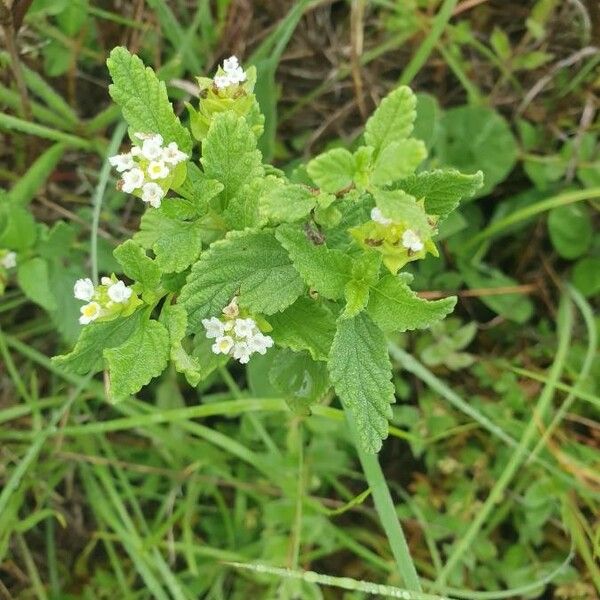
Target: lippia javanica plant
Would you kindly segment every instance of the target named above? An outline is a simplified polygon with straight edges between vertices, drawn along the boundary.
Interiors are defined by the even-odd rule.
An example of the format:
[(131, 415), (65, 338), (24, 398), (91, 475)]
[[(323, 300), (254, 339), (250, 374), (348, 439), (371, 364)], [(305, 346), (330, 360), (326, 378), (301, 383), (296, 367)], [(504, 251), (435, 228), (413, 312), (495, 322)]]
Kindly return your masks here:
[(54, 359), (64, 368), (80, 374), (107, 370), (112, 402), (134, 394), (166, 368), (169, 360), (193, 387), (228, 360), (245, 364), (258, 354), (269, 356), (271, 382), (289, 400), (290, 408), (304, 413), (333, 387), (367, 451), (377, 452), (387, 434), (394, 392), (386, 335), (426, 327), (452, 312), (456, 298), (427, 301), (413, 293), (405, 265), (438, 253), (434, 240), (440, 223), (464, 198), (472, 196), (482, 183), (482, 174), (464, 175), (454, 170), (416, 171), (427, 156), (423, 142), (410, 137), (415, 117), (415, 97), (408, 87), (398, 87), (387, 96), (367, 122), (361, 144), (352, 152), (343, 148), (329, 149), (289, 175), (263, 162), (257, 143), (265, 122), (253, 92), (257, 73), (252, 66), (245, 71), (234, 56), (224, 62), (213, 78), (199, 78), (199, 99), (189, 106), (189, 128), (174, 113), (163, 82), (135, 56), (123, 48), (115, 48), (107, 63), (113, 82), (109, 92), (128, 122), (130, 142), (121, 154), (110, 158), (120, 189), (139, 198), (145, 208), (138, 231), (113, 251), (126, 280), (109, 273), (96, 283), (84, 276), (75, 285), (75, 296), (81, 300), (81, 336), (72, 352)]

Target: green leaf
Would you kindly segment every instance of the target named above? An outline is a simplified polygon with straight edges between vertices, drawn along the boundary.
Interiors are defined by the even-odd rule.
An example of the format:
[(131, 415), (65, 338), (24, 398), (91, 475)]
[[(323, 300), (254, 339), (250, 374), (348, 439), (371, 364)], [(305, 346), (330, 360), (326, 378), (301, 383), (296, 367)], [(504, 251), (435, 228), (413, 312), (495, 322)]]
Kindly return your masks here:
[(37, 158), (24, 175), (19, 178), (16, 183), (9, 192), (7, 197), (9, 202), (16, 205), (23, 206), (28, 205), (52, 173), (65, 152), (66, 146), (61, 143), (57, 143), (49, 148)]
[(425, 203), (425, 210), (427, 214), (439, 216), (440, 221), (446, 218), (452, 211), (456, 209), (461, 201), (472, 198), (483, 185), (483, 173), (479, 171), (472, 175), (463, 174), (453, 168), (449, 170), (440, 170), (428, 171), (411, 176), (396, 183), (394, 187), (406, 192), (419, 200), (424, 199)]
[(316, 194), (304, 185), (292, 184), (286, 185), (275, 185), (270, 192), (263, 196), (260, 201), (260, 212), (274, 224), (298, 222), (308, 216), (315, 207), (316, 203)]
[(273, 315), (269, 318), (269, 322), (273, 329), (270, 335), (278, 346), (284, 347), (296, 351), (307, 350), (314, 360), (326, 361), (331, 347), (336, 328), (334, 316), (331, 311), (317, 301), (302, 296), (282, 312)]
[(316, 244), (309, 240), (305, 232), (299, 228), (288, 224), (277, 228), (276, 237), (287, 251), (296, 269), (307, 284), (323, 296), (329, 299), (337, 299), (343, 296), (346, 283), (351, 279), (352, 259), (341, 251), (328, 249), (324, 244)]
[(366, 144), (374, 147), (377, 154), (390, 144), (408, 138), (412, 131), (416, 115), (416, 97), (408, 86), (401, 86), (388, 94), (381, 102), (377, 109), (368, 120), (365, 127), (365, 140)]
[(149, 258), (146, 254), (145, 250), (133, 240), (127, 240), (115, 249), (113, 253), (115, 258), (123, 268), (123, 272), (131, 279), (141, 284), (144, 296), (151, 297), (155, 295), (157, 289), (160, 285), (161, 275), (160, 269), (156, 262)]
[(230, 200), (239, 193), (243, 185), (262, 175), (261, 154), (256, 148), (256, 139), (245, 119), (237, 116), (232, 111), (214, 115), (210, 128), (202, 146), (202, 163), (206, 176), (222, 183), (224, 187), (222, 194), (224, 208)]
[(371, 289), (367, 311), (376, 324), (383, 330), (387, 332), (405, 331), (428, 327), (435, 322), (441, 320), (453, 310), (456, 303), (456, 296), (434, 301), (428, 301), (420, 298), (408, 286), (407, 277), (386, 275)]
[(354, 176), (356, 171), (355, 160), (352, 154), (347, 150), (343, 148), (335, 148), (318, 156), (310, 161), (307, 166), (307, 172), (311, 178), (322, 191), (334, 193), (349, 187), (353, 182)]
[(164, 139), (165, 143), (176, 142), (181, 150), (189, 154), (192, 149), (192, 142), (190, 134), (175, 114), (169, 100), (164, 82), (160, 81), (150, 67), (145, 67), (140, 58), (135, 55), (130, 54), (128, 50), (122, 47), (117, 47), (111, 51), (107, 64), (113, 82), (109, 87), (109, 92), (114, 101), (121, 107), (124, 117), (130, 127), (130, 133), (159, 133)]
[(330, 386), (326, 363), (313, 361), (307, 352), (294, 352), (288, 349), (283, 349), (276, 354), (269, 372), (269, 378), (274, 387), (283, 395), (291, 410), (297, 414), (302, 415), (310, 414), (309, 406), (320, 400), (326, 393)]
[(600, 293), (600, 258), (596, 257), (586, 257), (577, 262), (573, 268), (572, 277), (573, 284), (578, 288), (585, 297), (592, 297)]
[(53, 311), (57, 309), (56, 300), (51, 290), (47, 262), (40, 257), (34, 257), (22, 263), (18, 263), (17, 278), (19, 285), (24, 293), (28, 298), (48, 311)]
[(382, 212), (384, 216), (390, 219), (395, 223), (403, 224), (418, 233), (424, 237), (431, 237), (431, 227), (428, 220), (428, 216), (423, 206), (411, 195), (402, 190), (385, 190), (373, 189), (373, 197), (377, 206)]
[(493, 109), (480, 106), (464, 106), (448, 110), (444, 115), (441, 122), (441, 129), (435, 147), (438, 160), (467, 173), (475, 173), (481, 169), (484, 176), (484, 185), (478, 192), (478, 196), (486, 195), (495, 188), (497, 184), (504, 180), (516, 163), (518, 152), (517, 143), (506, 120)]
[(427, 151), (425, 145), (421, 140), (411, 139), (406, 139), (393, 142), (386, 146), (378, 155), (375, 161), (371, 178), (372, 183), (383, 186), (413, 174), (416, 169), (427, 156)]
[(294, 302), (304, 289), (302, 281), (291, 263), (287, 253), (277, 241), (271, 230), (253, 231), (248, 230), (243, 232), (230, 232), (225, 239), (213, 243), (194, 266), (180, 295), (179, 302), (187, 310), (191, 328), (197, 328), (203, 318), (220, 314), (221, 310), (229, 303), (234, 295), (239, 294), (239, 304), (257, 313), (272, 314), (282, 310)]
[(6, 202), (6, 197), (0, 197), (0, 247), (7, 248), (19, 252), (27, 249), (34, 245), (37, 236), (36, 223), (33, 217), (26, 209), (19, 207), (15, 207)]
[(267, 219), (262, 213), (260, 204), (261, 198), (279, 182), (279, 179), (273, 176), (265, 176), (267, 177), (254, 179), (251, 183), (243, 185), (239, 193), (231, 199), (228, 205), (222, 214), (223, 218), (230, 229), (240, 229), (261, 227), (267, 224)]
[(332, 345), (328, 364), (331, 379), (335, 390), (345, 409), (351, 412), (356, 423), (360, 443), (366, 452), (375, 453), (381, 448), (382, 440), (388, 436), (388, 420), (392, 415), (390, 404), (394, 402), (394, 388), (391, 382), (391, 366), (384, 334), (364, 312), (353, 318), (339, 320), (336, 334)]
[(110, 379), (109, 391), (112, 402), (117, 402), (125, 399), (129, 396), (136, 393), (166, 368), (169, 354), (169, 335), (165, 326), (157, 321), (150, 320), (142, 320), (131, 336), (120, 346), (104, 350), (103, 354), (108, 366)]
[(91, 372), (96, 372), (104, 369), (103, 350), (118, 346), (127, 340), (138, 327), (142, 316), (142, 311), (137, 311), (130, 316), (123, 318), (118, 318), (105, 322), (93, 322), (83, 327), (79, 339), (71, 353), (54, 357), (53, 362), (62, 368), (80, 375), (85, 375)]
[(417, 115), (414, 124), (414, 129), (411, 135), (415, 138), (423, 141), (428, 149), (432, 147), (438, 134), (441, 109), (435, 96), (427, 93), (419, 93), (415, 95), (417, 100), (416, 109)]
[(555, 208), (550, 211), (548, 217), (548, 231), (553, 245), (561, 257), (571, 260), (581, 257), (589, 249), (593, 236), (593, 229), (591, 215), (580, 205), (568, 205)]
[[(191, 387), (196, 387), (202, 378), (201, 368), (197, 359), (189, 354), (182, 345), (182, 341), (186, 334), (187, 326), (187, 314), (182, 306), (178, 305), (169, 305), (164, 312), (164, 322), (169, 334), (170, 344), (170, 359), (178, 372), (183, 373)], [(161, 315), (161, 320), (163, 319), (163, 315)]]
[(343, 314), (344, 318), (353, 317), (365, 308), (369, 299), (370, 287), (374, 285), (378, 279), (381, 263), (381, 255), (373, 253), (366, 253), (355, 258), (352, 268), (352, 279), (346, 285), (345, 290), (346, 306)]
[[(216, 180), (207, 178), (198, 166), (191, 162), (187, 162), (186, 180), (174, 190), (189, 202), (193, 210), (187, 213), (185, 218), (204, 215), (208, 211), (209, 202), (224, 189), (223, 185)], [(163, 203), (167, 201), (163, 200)]]
[(142, 217), (139, 231), (135, 234), (133, 239), (145, 248), (152, 249), (156, 257), (155, 262), (163, 272), (181, 272), (196, 260), (200, 253), (202, 245), (202, 226), (199, 220), (186, 221), (168, 215), (171, 205), (177, 206), (178, 200), (164, 200), (158, 209), (147, 210)]

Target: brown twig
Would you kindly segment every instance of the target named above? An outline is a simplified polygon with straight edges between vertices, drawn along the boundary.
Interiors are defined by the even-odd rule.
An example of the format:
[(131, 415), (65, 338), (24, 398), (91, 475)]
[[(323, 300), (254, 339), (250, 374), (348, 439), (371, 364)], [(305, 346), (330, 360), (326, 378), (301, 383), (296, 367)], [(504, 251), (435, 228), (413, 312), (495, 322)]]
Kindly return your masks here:
[(352, 0), (351, 8), (350, 23), (351, 49), (351, 68), (356, 100), (362, 118), (365, 122), (368, 116), (366, 106), (364, 101), (363, 82), (361, 68), (361, 57), (363, 52), (365, 0)]
[(538, 287), (536, 284), (522, 284), (524, 285), (499, 287), (491, 288), (479, 288), (455, 291), (430, 291), (418, 292), (419, 297), (430, 300), (443, 298), (455, 295), (463, 298), (515, 294), (531, 294), (537, 291)]

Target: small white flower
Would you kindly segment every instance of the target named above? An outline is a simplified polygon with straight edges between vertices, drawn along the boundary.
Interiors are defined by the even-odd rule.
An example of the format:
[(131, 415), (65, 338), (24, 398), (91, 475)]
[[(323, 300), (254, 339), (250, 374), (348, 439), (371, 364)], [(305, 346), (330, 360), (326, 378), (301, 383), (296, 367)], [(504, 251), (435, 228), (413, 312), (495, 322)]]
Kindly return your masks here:
[(10, 251), (0, 259), (0, 265), (6, 269), (13, 269), (16, 265), (16, 254), (14, 251)]
[(237, 301), (237, 297), (234, 297), (228, 305), (224, 309), (223, 307), (222, 313), (226, 316), (230, 318), (236, 318), (239, 314), (239, 309)]
[(223, 69), (228, 77), (231, 84), (238, 84), (244, 82), (246, 79), (246, 75), (243, 69), (239, 64), (237, 57), (233, 56), (223, 62)]
[(107, 292), (110, 300), (116, 303), (124, 303), (131, 297), (132, 293), (132, 289), (126, 286), (123, 281), (119, 280), (116, 282), (109, 286)]
[(82, 279), (79, 279), (75, 282), (74, 287), (74, 296), (76, 299), (88, 302), (93, 298), (95, 290), (94, 289), (94, 284), (90, 278), (86, 278)]
[(374, 207), (371, 211), (370, 217), (373, 221), (382, 225), (388, 225), (392, 224), (392, 220), (384, 216), (382, 212), (378, 207)]
[(218, 354), (229, 354), (234, 345), (234, 340), (229, 336), (223, 336), (217, 338), (212, 346), (213, 353)]
[(215, 86), (219, 89), (223, 89), (229, 87), (231, 84), (231, 82), (228, 75), (216, 75), (213, 80)]
[(409, 250), (413, 252), (419, 252), (423, 249), (424, 245), (419, 237), (413, 230), (407, 229), (402, 236), (402, 245)]
[(143, 140), (142, 148), (141, 152), (144, 157), (149, 160), (158, 160), (162, 153), (162, 149), (163, 139), (159, 134), (155, 134), (148, 138)]
[(100, 316), (101, 312), (101, 306), (96, 302), (91, 302), (85, 305), (80, 309), (81, 315), (79, 319), (79, 324), (85, 325), (95, 320)]
[(248, 343), (252, 352), (257, 352), (262, 355), (266, 354), (267, 349), (273, 346), (273, 340), (270, 336), (262, 334), (260, 332), (251, 337)]
[(242, 341), (235, 343), (233, 350), (233, 358), (237, 360), (242, 364), (245, 364), (249, 362), (250, 356), (252, 354), (252, 350), (247, 342)]
[(223, 70), (227, 73), (237, 70), (239, 67), (239, 61), (237, 57), (236, 56), (232, 56), (229, 58), (224, 60), (223, 65)]
[(210, 339), (213, 338), (218, 338), (224, 335), (225, 329), (225, 325), (222, 321), (215, 317), (208, 319), (203, 319), (202, 324), (206, 331), (206, 337)]
[(237, 318), (235, 321), (234, 331), (237, 336), (241, 338), (249, 338), (256, 334), (258, 331), (255, 321), (251, 318), (241, 319)]
[(135, 162), (134, 164), (132, 153), (119, 154), (114, 156), (109, 157), (109, 163), (120, 173), (131, 169), (135, 167)]
[(169, 169), (166, 165), (161, 159), (157, 161), (151, 161), (147, 168), (147, 173), (151, 179), (163, 179), (169, 176)]
[(188, 155), (180, 150), (176, 142), (170, 142), (168, 146), (164, 148), (162, 152), (161, 159), (168, 164), (176, 165), (184, 161), (188, 158)]
[(111, 278), (106, 276), (102, 276), (100, 282), (101, 280), (101, 284), (105, 286), (109, 286), (113, 284), (113, 282)]
[(164, 192), (162, 188), (157, 184), (153, 182), (143, 184), (142, 193), (142, 200), (147, 203), (156, 208), (160, 207), (162, 197), (164, 196)]
[(132, 157), (136, 157), (141, 155), (141, 148), (138, 146), (133, 145), (130, 151), (130, 153)]
[(137, 167), (123, 173), (122, 178), (123, 183), (122, 186), (122, 190), (127, 193), (132, 193), (133, 191), (142, 187), (144, 183), (144, 174), (142, 170)]

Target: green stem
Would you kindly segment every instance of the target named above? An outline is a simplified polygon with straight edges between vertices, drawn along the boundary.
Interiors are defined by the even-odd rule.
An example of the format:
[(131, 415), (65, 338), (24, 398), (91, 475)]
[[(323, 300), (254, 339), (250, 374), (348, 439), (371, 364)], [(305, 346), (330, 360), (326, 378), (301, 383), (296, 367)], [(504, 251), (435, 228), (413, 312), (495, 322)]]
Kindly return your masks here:
[(465, 246), (465, 250), (472, 249), (481, 242), (512, 225), (535, 215), (552, 209), (561, 206), (580, 201), (600, 198), (600, 187), (595, 187), (584, 190), (579, 190), (567, 192), (552, 197), (511, 213), (507, 216), (493, 223), (472, 238)]
[(413, 57), (402, 73), (399, 82), (400, 85), (409, 85), (428, 59), (434, 47), (441, 36), (450, 18), (457, 3), (457, 0), (445, 0), (436, 16), (433, 20), (431, 30), (420, 45)]
[(406, 588), (412, 591), (421, 592), (422, 588), (407, 542), (398, 519), (393, 501), (383, 473), (376, 455), (366, 453), (361, 447), (353, 416), (346, 410), (346, 416), (363, 470), (373, 496), (375, 507), (389, 542), (399, 573)]
[(0, 114), (0, 129), (20, 131), (27, 134), (59, 142), (64, 142), (68, 145), (86, 150), (94, 150), (96, 144), (94, 141), (86, 140), (80, 137), (69, 134), (15, 117), (7, 114)]
[(90, 251), (90, 255), (92, 271), (92, 277), (94, 284), (98, 284), (98, 269), (97, 248), (98, 232), (101, 208), (111, 168), (108, 158), (116, 153), (126, 132), (127, 126), (126, 122), (121, 122), (115, 129), (106, 152), (96, 188), (94, 193), (93, 206), (93, 215), (91, 228)]

